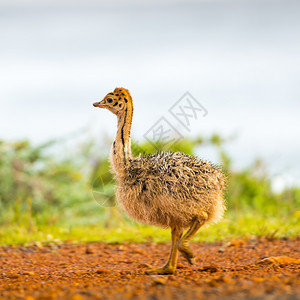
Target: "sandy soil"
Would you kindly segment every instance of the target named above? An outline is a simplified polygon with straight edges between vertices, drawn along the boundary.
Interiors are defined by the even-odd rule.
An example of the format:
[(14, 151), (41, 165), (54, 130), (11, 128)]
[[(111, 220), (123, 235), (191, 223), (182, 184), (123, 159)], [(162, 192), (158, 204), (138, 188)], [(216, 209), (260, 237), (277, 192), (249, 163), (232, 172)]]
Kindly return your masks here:
[(100, 243), (77, 245), (70, 243), (59, 245), (50, 245), (44, 246), (37, 244), (27, 247), (0, 247), (0, 299), (71, 299), (76, 300), (87, 299), (216, 299), (241, 299), (245, 298), (260, 299), (300, 299), (300, 238), (279, 240), (253, 239), (248, 241), (236, 240), (226, 243), (195, 243), (191, 245), (197, 255), (196, 264), (191, 267), (180, 256), (178, 269), (174, 275), (145, 275), (145, 270), (152, 267), (161, 267), (167, 259), (170, 245), (149, 243), (143, 244), (133, 244), (111, 245)]

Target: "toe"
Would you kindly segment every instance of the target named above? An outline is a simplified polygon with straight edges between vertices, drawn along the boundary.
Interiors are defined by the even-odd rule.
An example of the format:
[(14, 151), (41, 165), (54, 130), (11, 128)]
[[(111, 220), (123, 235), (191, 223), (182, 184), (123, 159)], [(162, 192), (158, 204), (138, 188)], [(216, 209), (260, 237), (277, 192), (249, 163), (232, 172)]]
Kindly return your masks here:
[(180, 250), (180, 251), (184, 258), (188, 261), (190, 265), (193, 265), (194, 263), (194, 256), (191, 250), (187, 248), (183, 249)]

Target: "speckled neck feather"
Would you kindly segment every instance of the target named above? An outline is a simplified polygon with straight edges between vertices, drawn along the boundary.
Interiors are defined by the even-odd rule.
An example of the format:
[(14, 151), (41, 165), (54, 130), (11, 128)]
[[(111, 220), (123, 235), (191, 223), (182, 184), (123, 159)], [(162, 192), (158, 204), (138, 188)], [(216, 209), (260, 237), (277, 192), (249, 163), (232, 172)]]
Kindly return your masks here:
[(127, 90), (123, 88), (118, 88), (120, 89), (115, 89), (114, 94), (125, 102), (125, 109), (121, 114), (117, 114), (118, 122), (118, 127), (116, 137), (113, 146), (111, 158), (111, 162), (113, 170), (117, 176), (123, 177), (126, 173), (126, 169), (128, 168), (129, 160), (132, 156), (131, 149), (131, 140), (130, 135), (132, 122), (133, 112), (133, 106), (132, 99), (130, 94)]

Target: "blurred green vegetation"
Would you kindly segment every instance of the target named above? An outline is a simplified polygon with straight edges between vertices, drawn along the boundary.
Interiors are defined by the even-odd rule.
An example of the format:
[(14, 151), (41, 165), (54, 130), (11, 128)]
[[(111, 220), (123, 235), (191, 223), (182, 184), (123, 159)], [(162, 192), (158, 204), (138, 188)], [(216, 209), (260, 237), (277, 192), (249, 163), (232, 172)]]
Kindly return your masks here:
[[(109, 148), (103, 150), (104, 155), (98, 152), (100, 146), (91, 141), (77, 145), (73, 151), (66, 149), (58, 142), (52, 141), (36, 147), (27, 141), (10, 142), (0, 141), (0, 244), (30, 243), (34, 241), (53, 242), (65, 240), (80, 241), (104, 241), (114, 243), (128, 241), (153, 241), (160, 242), (169, 240), (169, 231), (137, 224), (127, 218), (120, 208), (116, 205), (114, 193), (114, 181), (109, 169), (108, 155)], [(255, 235), (260, 236), (278, 237), (299, 235), (300, 221), (300, 187), (288, 188), (279, 193), (272, 191), (272, 181), (263, 162), (258, 160), (244, 170), (237, 171), (232, 168), (232, 160), (224, 150), (225, 140), (216, 134), (206, 138), (201, 137), (182, 140), (171, 147), (170, 151), (179, 151), (194, 155), (204, 146), (214, 147), (218, 154), (225, 173), (228, 177), (227, 199), (228, 209), (223, 221), (202, 229), (194, 240), (213, 241), (217, 239), (228, 239)], [(140, 144), (132, 142), (132, 150), (135, 155), (164, 151), (167, 145), (147, 142)]]

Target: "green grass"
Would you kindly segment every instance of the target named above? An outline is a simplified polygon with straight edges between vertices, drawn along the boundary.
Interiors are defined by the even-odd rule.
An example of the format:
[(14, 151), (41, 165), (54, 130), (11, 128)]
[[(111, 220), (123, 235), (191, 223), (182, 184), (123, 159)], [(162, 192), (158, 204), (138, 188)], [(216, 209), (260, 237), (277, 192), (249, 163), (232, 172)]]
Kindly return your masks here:
[[(92, 242), (99, 241), (109, 243), (140, 242), (156, 242), (161, 243), (170, 241), (170, 230), (166, 229), (161, 229), (157, 227), (134, 224), (122, 223), (120, 226), (112, 228), (104, 228), (102, 224), (89, 224), (76, 226), (76, 222), (72, 225), (60, 225), (54, 224), (50, 225), (30, 226), (31, 227), (12, 224), (0, 228), (0, 245), (29, 244), (33, 242), (50, 243), (60, 243), (65, 241), (72, 242)], [(266, 236), (274, 238), (298, 236), (300, 225), (300, 212), (297, 212), (292, 215), (283, 217), (274, 217), (260, 216), (254, 217), (253, 214), (238, 216), (229, 213), (220, 223), (205, 226), (199, 230), (193, 241), (199, 241), (212, 242), (218, 240), (226, 241), (233, 239), (246, 239), (253, 236)]]
[[(83, 242), (101, 241), (109, 243), (138, 242), (170, 242), (170, 231), (138, 224), (130, 221), (115, 209), (104, 207), (113, 205), (115, 200), (115, 190), (107, 156), (108, 150), (103, 154), (99, 154), (99, 147), (92, 141), (84, 143), (73, 152), (67, 151), (56, 142), (50, 142), (40, 146), (33, 146), (28, 141), (14, 142), (0, 141), (0, 245), (21, 244), (29, 244), (33, 242), (52, 243), (59, 243), (64, 241)], [(300, 236), (300, 187), (290, 187), (277, 194), (272, 188), (272, 180), (263, 162), (259, 159), (243, 170), (233, 170), (232, 159), (223, 151), (224, 140), (216, 135), (209, 138), (200, 137), (193, 140), (183, 140), (173, 146), (172, 151), (179, 151), (194, 155), (196, 149), (204, 145), (212, 145), (218, 152), (222, 166), (229, 179), (226, 194), (228, 210), (222, 222), (201, 228), (193, 241), (206, 241), (227, 240), (254, 236), (287, 237)], [(133, 142), (133, 152), (143, 151), (149, 154), (163, 149), (164, 145), (159, 145), (155, 148), (148, 142), (138, 146)], [(68, 153), (62, 157), (50, 151), (52, 146), (62, 150), (58, 153)]]

